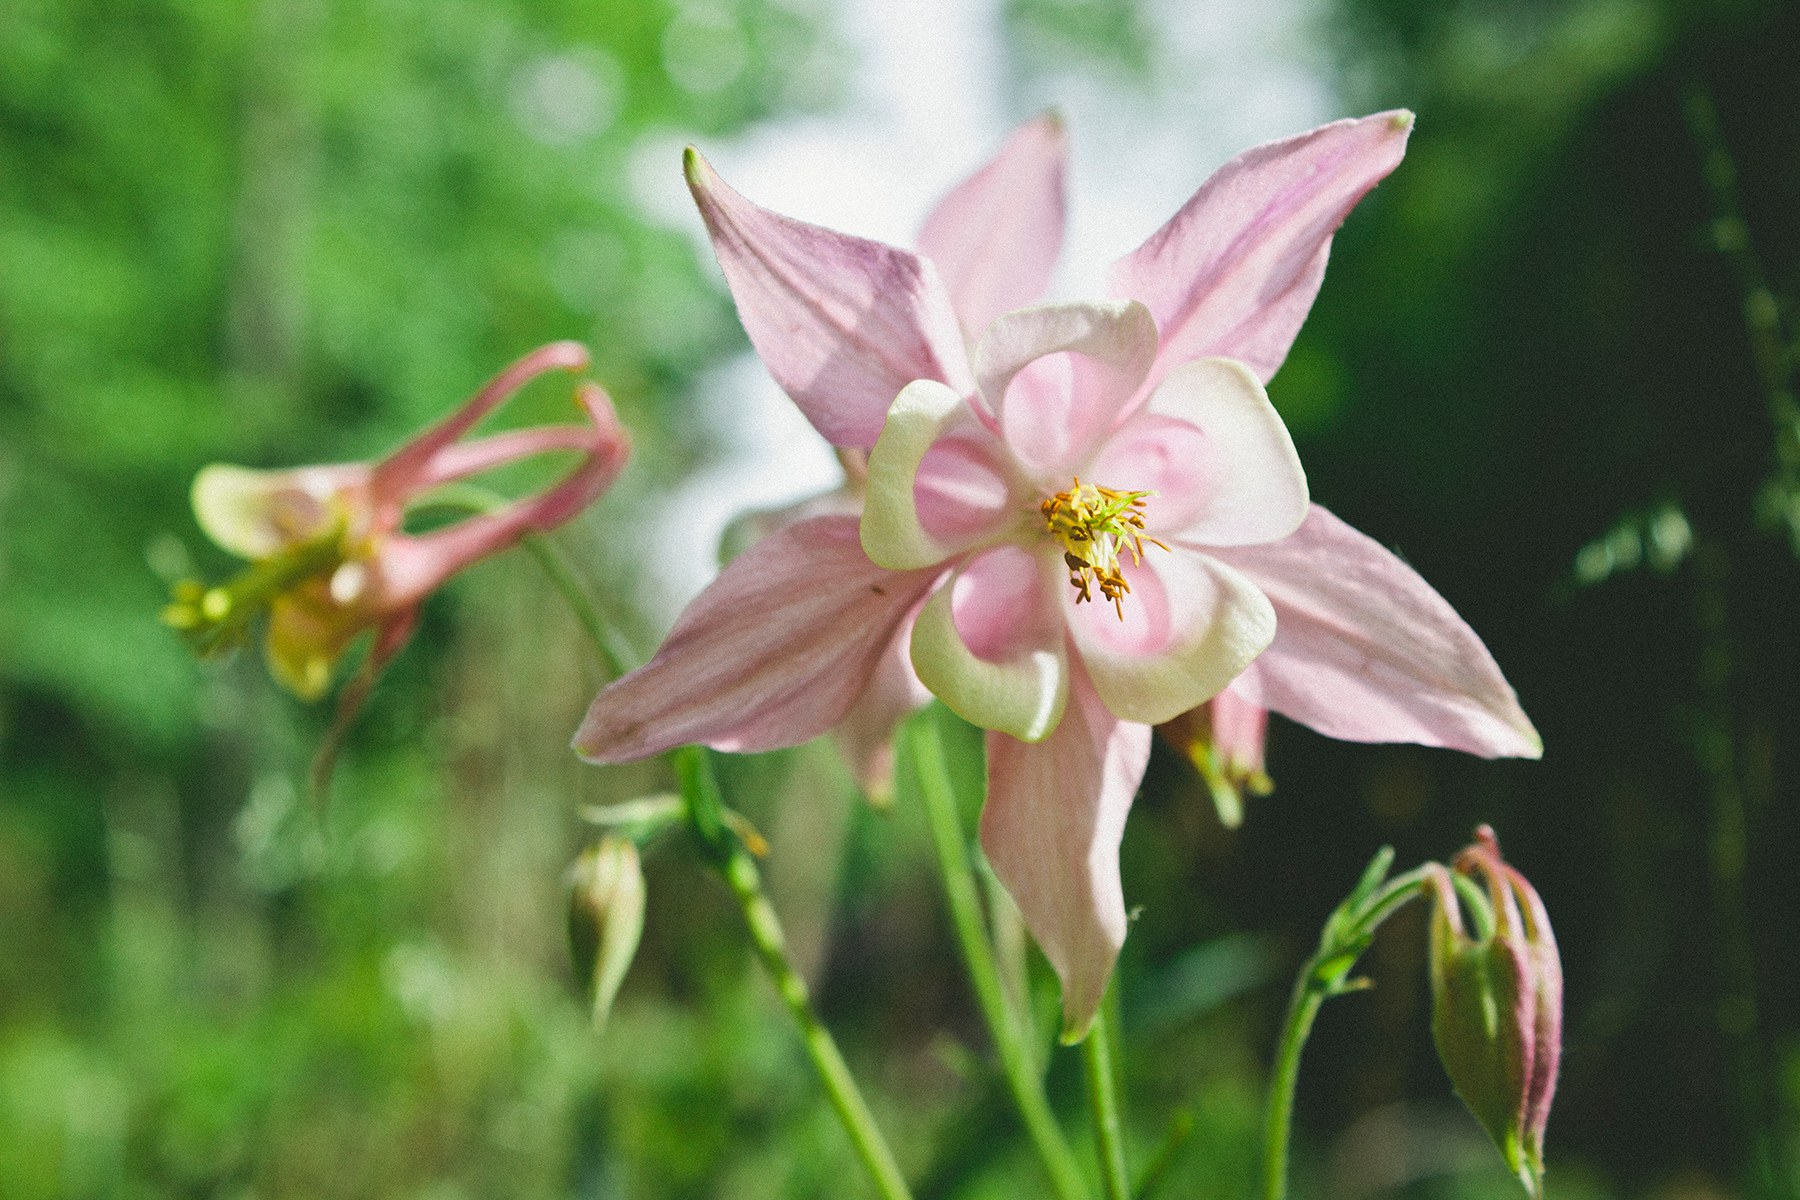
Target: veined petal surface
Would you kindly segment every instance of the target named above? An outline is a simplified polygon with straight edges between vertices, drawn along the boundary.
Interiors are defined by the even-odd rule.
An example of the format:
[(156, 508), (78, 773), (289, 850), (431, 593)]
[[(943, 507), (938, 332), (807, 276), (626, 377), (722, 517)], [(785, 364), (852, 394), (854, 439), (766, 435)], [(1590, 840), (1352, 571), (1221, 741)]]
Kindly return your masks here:
[(820, 433), (836, 447), (873, 447), (895, 396), (914, 379), (937, 380), (966, 395), (973, 389), (963, 338), (950, 298), (930, 261), (905, 250), (800, 222), (760, 208), (727, 186), (699, 154), (690, 148), (685, 159), (688, 180), (747, 333), (766, 367)]
[(1016, 129), (993, 159), (946, 196), (927, 218), (916, 242), (921, 253), (932, 260), (945, 284), (966, 335), (973, 341), (999, 315), (1035, 302), (1045, 293), (1062, 243), (1066, 208), (1064, 189), (1067, 143), (1061, 119), (1046, 113)]
[(1276, 543), (1209, 550), (1250, 577), (1272, 601), (1277, 617), (1277, 634), (1267, 650), (1232, 687), (1244, 697), (1341, 741), (1406, 742), (1451, 748), (1487, 757), (1540, 757), (1542, 742), (1483, 642), (1443, 597), (1399, 558), (1315, 503), (1298, 532)]
[(1400, 162), (1414, 120), (1411, 112), (1396, 110), (1359, 119), (1339, 121), (1243, 152), (1219, 169), (1169, 222), (1135, 251), (1113, 265), (1108, 279), (1112, 295), (1139, 299), (1150, 308), (1163, 339), (1150, 379), (1152, 386), (1177, 364), (1218, 355), (1245, 361), (1265, 384), (1280, 366), (1320, 287), (1333, 234), (1356, 203)]
[(936, 569), (898, 573), (874, 566), (862, 552), (854, 517), (826, 516), (802, 521), (771, 534), (734, 559), (684, 612), (651, 663), (610, 685), (597, 697), (573, 742), (578, 753), (592, 762), (628, 762), (691, 742), (735, 752), (760, 751), (799, 744), (825, 732), (844, 717), (863, 690), (898, 627), (939, 573)]
[(1030, 931), (1063, 984), (1064, 1042), (1078, 1040), (1091, 1026), (1128, 928), (1117, 859), (1125, 820), (1149, 759), (1151, 731), (1148, 726), (1120, 720), (1107, 709), (1074, 663), (1068, 706), (1056, 731), (1040, 743), (1027, 744), (998, 731), (987, 734), (988, 794), (980, 823), (980, 842), (996, 873), (1020, 909)]

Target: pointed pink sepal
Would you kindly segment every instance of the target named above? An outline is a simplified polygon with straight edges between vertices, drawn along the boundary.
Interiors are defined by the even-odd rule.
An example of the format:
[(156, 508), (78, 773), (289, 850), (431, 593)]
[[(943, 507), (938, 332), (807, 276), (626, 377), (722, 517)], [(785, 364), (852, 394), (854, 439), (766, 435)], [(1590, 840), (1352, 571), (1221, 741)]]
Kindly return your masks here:
[(1330, 737), (1356, 742), (1407, 742), (1456, 749), (1486, 757), (1540, 757), (1543, 744), (1485, 645), (1445, 599), (1398, 557), (1315, 503), (1298, 531), (1277, 543), (1208, 549), (1255, 582), (1274, 606), (1278, 626), (1271, 646), (1231, 685), (1240, 697), (1294, 719)]
[(927, 218), (919, 234), (917, 248), (937, 266), (967, 337), (975, 340), (998, 315), (1032, 304), (1045, 293), (1062, 243), (1065, 219), (1064, 179), (1068, 146), (1061, 119), (1049, 112), (1019, 126), (994, 158), (943, 198)]
[(742, 553), (688, 606), (650, 663), (610, 685), (596, 698), (573, 741), (578, 754), (594, 763), (633, 761), (683, 744), (698, 743), (731, 752), (752, 752), (796, 745), (823, 734), (844, 717), (862, 692), (900, 625), (940, 573), (937, 569), (893, 572), (873, 565), (862, 551), (855, 517), (825, 515), (778, 530)]
[(629, 458), (630, 437), (619, 423), (609, 397), (597, 384), (584, 383), (577, 388), (577, 398), (590, 420), (586, 426), (554, 426), (503, 434), (467, 445), (447, 446), (422, 464), (421, 477), (435, 484), (465, 477), (504, 462), (556, 449), (578, 449), (585, 457), (563, 480), (545, 491), (516, 500), (497, 512), (476, 516), (424, 535), (394, 535), (378, 557), (384, 586), (399, 603), (425, 596), (466, 567), (513, 545), (529, 534), (548, 531), (573, 518), (611, 486)]
[(1219, 169), (1172, 219), (1133, 253), (1115, 263), (1108, 278), (1111, 294), (1146, 303), (1162, 335), (1161, 350), (1148, 382), (1151, 388), (1175, 365), (1217, 355), (1246, 362), (1265, 384), (1280, 366), (1321, 285), (1332, 235), (1358, 201), (1401, 161), (1413, 121), (1411, 112), (1397, 110), (1354, 120), (1342, 120), (1243, 152)]
[(873, 447), (894, 397), (909, 383), (922, 378), (944, 382), (964, 396), (973, 390), (960, 329), (950, 298), (930, 261), (908, 251), (790, 219), (757, 206), (730, 188), (692, 147), (685, 157), (687, 178), (748, 335), (766, 367), (818, 431), (836, 447)]
[(1063, 984), (1063, 1042), (1079, 1041), (1092, 1025), (1128, 927), (1117, 860), (1125, 821), (1149, 758), (1151, 731), (1148, 726), (1118, 720), (1108, 711), (1072, 657), (1073, 672), (1066, 709), (1054, 733), (1033, 745), (993, 731), (987, 735), (988, 793), (980, 824), (980, 842), (996, 873), (1019, 908), (1033, 936)]

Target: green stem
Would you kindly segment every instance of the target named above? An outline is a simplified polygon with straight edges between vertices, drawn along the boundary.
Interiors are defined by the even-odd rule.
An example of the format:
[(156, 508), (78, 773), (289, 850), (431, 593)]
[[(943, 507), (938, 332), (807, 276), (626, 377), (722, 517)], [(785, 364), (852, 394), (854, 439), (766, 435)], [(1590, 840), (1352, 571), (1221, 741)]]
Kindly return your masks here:
[(740, 906), (758, 956), (798, 1026), (806, 1050), (832, 1104), (881, 1196), (888, 1200), (910, 1200), (911, 1193), (831, 1035), (812, 1006), (807, 985), (786, 957), (783, 930), (761, 884), (760, 873), (750, 855), (740, 847), (730, 858), (722, 872)]
[(909, 734), (917, 774), (942, 874), (952, 922), (974, 991), (1025, 1127), (1059, 1200), (1084, 1200), (1089, 1195), (1078, 1165), (1049, 1106), (1039, 1075), (1032, 1068), (1020, 1018), (1009, 1010), (994, 953), (985, 928), (973, 870), (944, 756), (941, 738), (933, 713), (913, 722)]
[(1265, 1130), (1264, 1200), (1284, 1200), (1291, 1124), (1301, 1053), (1325, 995), (1309, 986), (1313, 964), (1309, 963), (1295, 983), (1281, 1036), (1270, 1091)]
[(1739, 772), (1731, 693), (1732, 652), (1726, 579), (1730, 560), (1718, 540), (1704, 537), (1696, 548), (1695, 565), (1699, 589), (1697, 617), (1703, 636), (1699, 687), (1703, 698), (1692, 737), (1694, 756), (1707, 781), (1707, 863), (1710, 875), (1717, 998), (1715, 1022), (1731, 1054), (1740, 1135), (1745, 1144), (1745, 1170), (1751, 1196), (1783, 1196), (1767, 1112), (1769, 1087), (1759, 1023), (1746, 875), (1748, 863), (1749, 819)]
[(1393, 853), (1384, 847), (1365, 873), (1359, 885), (1327, 921), (1317, 950), (1303, 967), (1295, 983), (1279, 1041), (1266, 1112), (1263, 1200), (1285, 1200), (1291, 1128), (1302, 1051), (1324, 999), (1365, 986), (1367, 981), (1351, 980), (1348, 975), (1380, 926), (1394, 911), (1424, 891), (1430, 867), (1420, 867), (1382, 884)]
[(1102, 1188), (1105, 1200), (1132, 1200), (1123, 1141), (1123, 1132), (1113, 1066), (1109, 1024), (1103, 1002), (1082, 1045), (1087, 1077), (1088, 1092), (1101, 1168)]
[[(1736, 748), (1731, 683), (1733, 660), (1726, 586), (1729, 561), (1723, 544), (1703, 538), (1696, 547), (1697, 616), (1702, 635), (1700, 682), (1702, 703), (1693, 739), (1696, 758), (1709, 783), (1708, 840), (1719, 996), (1717, 1022), (1733, 1057), (1738, 1118), (1746, 1153), (1746, 1178), (1752, 1195), (1775, 1196), (1792, 1194), (1781, 1140), (1772, 1135), (1770, 1081), (1756, 1003), (1756, 977), (1746, 879), (1749, 820)], [(1792, 548), (1800, 556), (1800, 398), (1796, 398), (1794, 374), (1800, 363), (1800, 337), (1784, 315), (1753, 246), (1736, 191), (1737, 169), (1728, 151), (1710, 95), (1695, 85), (1684, 98), (1688, 126), (1702, 157), (1702, 168), (1714, 208), (1713, 239), (1738, 276), (1744, 318), (1768, 414), (1774, 428), (1776, 465), (1757, 500), (1759, 521), (1774, 518), (1786, 524)]]
[[(883, 1200), (911, 1200), (911, 1193), (900, 1170), (829, 1031), (811, 1004), (809, 989), (786, 955), (784, 931), (763, 886), (754, 858), (735, 835), (730, 833), (717, 784), (703, 748), (691, 747), (678, 753), (676, 768), (682, 780), (693, 824), (739, 905), (756, 954), (798, 1026), (804, 1046), (832, 1106)], [(621, 676), (636, 657), (601, 614), (580, 583), (573, 566), (553, 541), (541, 534), (527, 534), (520, 544), (532, 555), (569, 606), (610, 675)], [(473, 485), (455, 484), (434, 491), (426, 503), (485, 513), (497, 510), (507, 501)]]
[(737, 900), (758, 956), (800, 1030), (802, 1042), (835, 1111), (883, 1200), (911, 1200), (911, 1194), (898, 1166), (831, 1035), (813, 1007), (807, 985), (786, 956), (784, 932), (763, 887), (754, 858), (731, 830), (707, 750), (696, 746), (676, 751), (673, 762), (689, 807), (690, 825)]

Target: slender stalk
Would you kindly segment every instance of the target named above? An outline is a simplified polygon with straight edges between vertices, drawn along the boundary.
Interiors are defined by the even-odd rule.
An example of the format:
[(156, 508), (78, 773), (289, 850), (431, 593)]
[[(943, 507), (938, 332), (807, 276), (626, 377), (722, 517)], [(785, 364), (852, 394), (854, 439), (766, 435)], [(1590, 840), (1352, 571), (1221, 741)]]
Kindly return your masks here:
[(1746, 330), (1774, 439), (1774, 466), (1756, 500), (1757, 518), (1764, 525), (1785, 525), (1794, 554), (1800, 555), (1800, 398), (1795, 395), (1795, 371), (1800, 368), (1800, 335), (1770, 285), (1768, 275), (1751, 242), (1751, 233), (1740, 207), (1736, 183), (1739, 172), (1726, 146), (1711, 95), (1695, 84), (1683, 99), (1689, 131), (1701, 155), (1702, 174), (1713, 203), (1714, 217), (1710, 231), (1715, 246), (1737, 275)]
[(1384, 920), (1425, 888), (1428, 868), (1422, 867), (1382, 883), (1392, 859), (1392, 850), (1384, 847), (1370, 864), (1358, 886), (1327, 921), (1317, 949), (1297, 976), (1279, 1041), (1266, 1112), (1263, 1200), (1285, 1200), (1291, 1128), (1301, 1054), (1324, 999), (1366, 986), (1366, 981), (1350, 979), (1349, 974)]
[(1022, 1029), (1022, 1018), (1010, 1011), (991, 944), (983, 921), (980, 900), (936, 721), (930, 714), (911, 724), (909, 735), (919, 784), (932, 833), (956, 936), (974, 991), (1023, 1122), (1059, 1200), (1086, 1200), (1088, 1193), (1077, 1162), (1051, 1110), (1038, 1073), (1032, 1068), (1030, 1052)]
[(1728, 625), (1727, 552), (1714, 538), (1701, 540), (1694, 557), (1698, 587), (1697, 620), (1704, 637), (1699, 675), (1702, 698), (1692, 736), (1694, 756), (1707, 781), (1708, 804), (1706, 817), (1717, 998), (1715, 1021), (1732, 1059), (1738, 1122), (1744, 1146), (1744, 1171), (1751, 1196), (1783, 1195), (1768, 1114), (1770, 1088), (1760, 1032), (1746, 875), (1748, 864), (1749, 820), (1740, 778), (1731, 701), (1732, 647)]
[(1263, 1200), (1284, 1200), (1286, 1189), (1291, 1125), (1302, 1049), (1325, 997), (1324, 993), (1310, 986), (1313, 965), (1310, 961), (1296, 981), (1284, 1023), (1271, 1082), (1265, 1129), (1265, 1162)]
[(888, 1200), (910, 1200), (910, 1191), (830, 1033), (813, 1008), (806, 983), (786, 958), (784, 932), (761, 884), (760, 873), (748, 852), (739, 847), (722, 872), (741, 908), (759, 958), (799, 1028), (804, 1045), (832, 1105), (881, 1196)]
[[(677, 751), (676, 764), (692, 825), (737, 901), (756, 954), (798, 1027), (804, 1047), (833, 1108), (883, 1200), (911, 1200), (910, 1190), (831, 1034), (814, 1009), (806, 983), (787, 957), (784, 931), (762, 884), (761, 874), (724, 806), (705, 751), (698, 746)], [(564, 555), (547, 537), (531, 533), (522, 541), (568, 604), (609, 673), (618, 677), (636, 657), (594, 606)], [(455, 485), (432, 494), (433, 502), (490, 511), (504, 501), (469, 485)]]
[(1087, 1077), (1087, 1087), (1101, 1169), (1102, 1189), (1105, 1200), (1132, 1200), (1123, 1141), (1123, 1132), (1113, 1066), (1109, 1023), (1103, 1003), (1082, 1045)]
[[(1703, 635), (1699, 680), (1702, 701), (1693, 732), (1694, 755), (1708, 783), (1707, 827), (1718, 989), (1717, 1025), (1731, 1053), (1746, 1182), (1751, 1195), (1790, 1195), (1786, 1155), (1771, 1129), (1771, 1084), (1758, 1014), (1747, 880), (1750, 823), (1737, 756), (1731, 681), (1733, 666), (1727, 587), (1729, 560), (1724, 545), (1715, 539), (1702, 539), (1695, 549), (1697, 623)], [(1800, 335), (1784, 314), (1750, 238), (1737, 195), (1737, 167), (1729, 154), (1711, 97), (1696, 84), (1686, 95), (1684, 106), (1689, 129), (1702, 158), (1702, 172), (1714, 206), (1713, 241), (1738, 278), (1746, 329), (1774, 436), (1775, 464), (1756, 501), (1758, 522), (1785, 524), (1793, 551), (1800, 556), (1800, 402), (1795, 393), (1795, 370), (1800, 367)]]
[(783, 931), (753, 858), (733, 828), (733, 814), (725, 809), (707, 749), (690, 745), (674, 752), (672, 760), (687, 805), (690, 827), (707, 857), (721, 874), (740, 906), (754, 949), (799, 1028), (803, 1044), (832, 1105), (883, 1200), (912, 1200), (910, 1191), (830, 1033), (813, 1008), (806, 983), (787, 958)]

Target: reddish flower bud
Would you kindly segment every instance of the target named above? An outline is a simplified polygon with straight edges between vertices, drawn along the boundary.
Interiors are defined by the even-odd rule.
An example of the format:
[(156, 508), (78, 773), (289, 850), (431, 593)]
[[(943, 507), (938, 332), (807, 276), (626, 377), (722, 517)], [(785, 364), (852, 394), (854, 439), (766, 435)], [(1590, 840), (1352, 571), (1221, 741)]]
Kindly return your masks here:
[[(1434, 874), (1434, 902), (1430, 940), (1434, 1038), (1442, 1062), (1458, 1094), (1489, 1133), (1509, 1167), (1533, 1197), (1541, 1196), (1544, 1134), (1556, 1080), (1561, 1041), (1562, 977), (1557, 948), (1544, 905), (1528, 881), (1502, 859), (1493, 831), (1485, 825), (1477, 830), (1475, 843), (1459, 853), (1450, 870), (1439, 867)], [(1465, 931), (1465, 912), (1474, 930)]]

